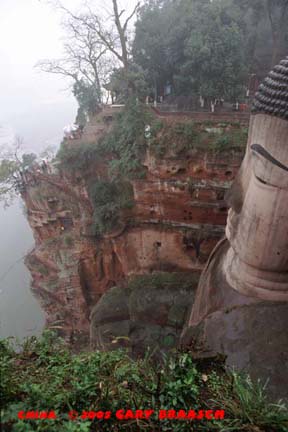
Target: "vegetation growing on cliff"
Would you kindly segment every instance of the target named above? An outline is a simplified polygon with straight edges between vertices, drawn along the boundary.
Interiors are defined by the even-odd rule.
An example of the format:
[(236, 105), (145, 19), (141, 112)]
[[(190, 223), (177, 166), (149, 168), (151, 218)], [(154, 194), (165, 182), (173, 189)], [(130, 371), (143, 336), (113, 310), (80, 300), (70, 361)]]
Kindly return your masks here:
[[(247, 377), (225, 371), (222, 362), (216, 359), (194, 361), (188, 352), (178, 352), (173, 356), (165, 357), (156, 365), (148, 354), (144, 359), (131, 359), (125, 351), (72, 353), (63, 341), (50, 332), (45, 332), (40, 341), (33, 337), (25, 341), (21, 352), (16, 353), (7, 340), (0, 341), (1, 372), (2, 430), (6, 432), (42, 431), (85, 432), (98, 430), (110, 432), (127, 430), (131, 432), (148, 431), (163, 432), (172, 430), (176, 432), (207, 431), (238, 432), (242, 430), (248, 432), (286, 432), (288, 425), (288, 413), (283, 404), (272, 405), (267, 402), (263, 386), (254, 383)], [(188, 410), (208, 410), (225, 409), (225, 420), (158, 420), (156, 415), (152, 415), (149, 420), (131, 420), (120, 421), (114, 416), (118, 409), (151, 409), (157, 412), (161, 409)], [(57, 416), (56, 420), (21, 420), (17, 418), (18, 411), (55, 411)], [(80, 419), (83, 411), (111, 411), (111, 418), (107, 420)], [(69, 419), (68, 413), (73, 410), (78, 413), (78, 417), (73, 421)]]
[(124, 110), (118, 116), (111, 132), (107, 134), (101, 142), (100, 146), (103, 151), (112, 153), (116, 157), (109, 163), (110, 173), (113, 177), (138, 178), (145, 175), (141, 161), (145, 154), (146, 147), (145, 130), (145, 126), (151, 122), (152, 116), (149, 110), (140, 102), (134, 98), (130, 98), (127, 102)]
[(132, 186), (130, 183), (123, 181), (96, 180), (90, 185), (89, 192), (91, 202), (93, 206), (94, 232), (100, 234), (119, 228), (119, 223), (121, 214), (121, 210), (133, 207), (133, 191)]
[[(83, 143), (63, 142), (57, 156), (63, 169), (71, 172), (77, 171), (86, 173), (87, 187), (93, 208), (93, 233), (98, 235), (120, 228), (120, 220), (124, 210), (133, 207), (133, 191), (130, 180), (145, 177), (145, 168), (142, 163), (148, 147), (157, 158), (165, 156), (182, 157), (192, 151), (215, 152), (213, 153), (232, 151), (240, 152), (244, 150), (247, 140), (247, 129), (239, 124), (199, 122), (192, 121), (188, 118), (178, 122), (158, 119), (151, 110), (134, 98), (130, 98), (122, 111), (116, 115), (112, 124), (106, 128), (103, 124), (104, 134), (97, 142)], [(102, 168), (95, 177), (94, 173), (96, 165)], [(150, 129), (145, 137), (145, 129), (148, 125)], [(102, 116), (94, 118), (102, 122)]]
[(239, 152), (244, 151), (247, 142), (248, 132), (247, 128), (237, 124), (221, 123), (220, 125), (210, 124), (206, 122), (194, 122), (190, 120), (180, 122), (162, 123), (156, 128), (150, 143), (153, 154), (157, 157), (164, 157), (168, 152), (176, 156), (182, 155), (192, 150), (218, 152), (225, 152), (233, 150)]
[(70, 171), (76, 170), (80, 171), (85, 170), (94, 163), (101, 158), (101, 150), (97, 146), (95, 142), (90, 142), (86, 143), (81, 141), (81, 144), (73, 145), (64, 141), (61, 142), (60, 148), (57, 154), (57, 158), (64, 169)]
[(112, 179), (129, 178), (137, 178), (144, 175), (141, 159), (144, 156), (146, 148), (146, 140), (144, 135), (145, 129), (145, 125), (151, 121), (152, 115), (145, 105), (141, 103), (135, 98), (129, 98), (124, 108), (115, 118), (112, 129), (107, 131), (101, 139), (97, 142), (81, 142), (74, 145), (71, 143), (62, 142), (57, 157), (62, 167), (68, 170), (86, 170), (98, 161), (107, 164), (109, 174)]

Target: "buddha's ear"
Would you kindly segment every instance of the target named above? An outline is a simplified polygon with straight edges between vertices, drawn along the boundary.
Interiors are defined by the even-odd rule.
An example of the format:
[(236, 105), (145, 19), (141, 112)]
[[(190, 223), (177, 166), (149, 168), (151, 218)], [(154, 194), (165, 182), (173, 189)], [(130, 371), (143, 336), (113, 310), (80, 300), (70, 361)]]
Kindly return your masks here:
[(229, 208), (232, 208), (238, 215), (241, 212), (244, 199), (244, 194), (243, 185), (241, 179), (241, 175), (240, 177), (239, 172), (230, 188), (225, 194), (225, 201), (227, 204)]

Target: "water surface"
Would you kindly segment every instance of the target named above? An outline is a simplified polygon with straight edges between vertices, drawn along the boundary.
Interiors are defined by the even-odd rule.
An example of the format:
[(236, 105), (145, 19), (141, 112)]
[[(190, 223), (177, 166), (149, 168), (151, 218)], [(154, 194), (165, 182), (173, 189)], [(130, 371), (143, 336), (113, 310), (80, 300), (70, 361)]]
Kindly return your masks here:
[[(24, 214), (23, 205), (18, 197), (12, 206), (5, 210), (0, 202), (0, 338), (14, 336), (20, 341), (27, 336), (36, 335), (42, 332), (45, 320), (44, 314), (37, 301), (33, 296), (30, 287), (31, 280), (30, 275), (23, 262), (25, 256), (33, 247), (33, 235)], [(49, 145), (58, 146), (62, 138), (63, 126), (74, 121), (76, 109), (75, 104), (70, 102), (54, 105), (43, 105), (29, 111), (5, 118), (0, 118), (0, 145), (7, 145), (12, 142), (16, 135), (24, 138), (25, 151), (40, 152)]]

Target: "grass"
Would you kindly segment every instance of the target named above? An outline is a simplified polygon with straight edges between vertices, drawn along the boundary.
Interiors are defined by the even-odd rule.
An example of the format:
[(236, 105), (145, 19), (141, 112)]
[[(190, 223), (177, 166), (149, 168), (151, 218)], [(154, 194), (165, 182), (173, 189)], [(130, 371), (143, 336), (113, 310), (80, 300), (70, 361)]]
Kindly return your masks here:
[[(222, 361), (218, 359), (193, 360), (189, 352), (175, 352), (168, 355), (162, 355), (162, 360), (155, 364), (150, 352), (144, 358), (132, 359), (123, 349), (107, 352), (89, 352), (73, 354), (65, 343), (50, 331), (46, 331), (40, 339), (33, 337), (25, 341), (20, 352), (15, 352), (8, 340), (1, 340), (0, 345), (1, 384), (0, 382), (2, 428), (4, 432), (41, 431), (88, 432), (97, 430), (122, 432), (127, 430), (133, 432), (145, 431), (162, 432), (168, 431), (183, 432), (199, 431), (238, 432), (287, 432), (288, 424), (288, 415), (286, 407), (282, 404), (270, 404), (266, 398), (265, 386), (251, 381), (249, 377), (225, 371)], [(196, 421), (178, 420), (159, 420), (155, 414), (148, 420), (136, 421), (132, 419), (121, 422), (115, 418), (115, 411), (123, 409), (151, 409), (157, 412), (161, 409), (190, 410), (225, 409), (225, 420), (200, 420)], [(21, 420), (16, 417), (19, 411), (33, 410), (44, 411), (56, 410), (57, 420)], [(74, 410), (81, 414), (84, 411), (112, 411), (110, 420), (88, 419), (71, 421), (68, 416), (69, 410)]]

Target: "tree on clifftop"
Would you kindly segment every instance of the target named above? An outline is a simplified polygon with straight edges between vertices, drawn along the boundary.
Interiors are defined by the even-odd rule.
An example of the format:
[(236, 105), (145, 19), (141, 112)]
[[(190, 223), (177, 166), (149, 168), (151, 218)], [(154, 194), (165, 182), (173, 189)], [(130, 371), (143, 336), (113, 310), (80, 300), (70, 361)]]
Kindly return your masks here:
[(176, 2), (170, 1), (164, 2), (159, 0), (148, 2), (141, 10), (140, 17), (136, 24), (136, 31), (133, 49), (135, 59), (155, 82), (155, 86), (161, 89), (167, 83), (172, 84), (175, 95), (195, 95), (200, 94), (207, 99), (222, 98), (236, 98), (241, 92), (246, 81), (244, 51), (244, 33), (239, 23), (238, 16), (232, 17), (231, 8), (227, 8), (227, 2), (220, 1), (214, 2), (199, 0), (181, 0)]
[(246, 50), (252, 64), (252, 71), (263, 75), (287, 54), (288, 36), (288, 0), (232, 0), (233, 5), (237, 6), (240, 10), (241, 18), (245, 25), (246, 43)]
[(74, 13), (62, 5), (59, 0), (55, 4), (56, 8), (62, 12), (64, 17), (63, 25), (67, 36), (64, 45), (64, 54), (61, 59), (53, 60), (46, 60), (38, 62), (37, 67), (46, 72), (63, 75), (72, 79), (74, 86), (74, 93), (77, 99), (82, 98), (89, 99), (88, 91), (91, 93), (90, 102), (91, 106), (91, 98), (95, 98), (95, 105), (103, 103), (103, 88), (108, 84), (111, 73), (117, 68), (122, 67), (124, 72), (123, 75), (128, 82), (128, 88), (129, 86), (130, 46), (130, 39), (129, 26), (138, 9), (139, 3), (127, 14), (125, 9), (119, 10), (118, 0), (110, 0), (111, 10), (106, 10), (105, 14), (95, 10), (87, 3), (82, 13)]
[(244, 87), (247, 77), (244, 56), (244, 44), (243, 35), (236, 21), (231, 18), (220, 4), (213, 4), (200, 5), (192, 11), (193, 26), (184, 46), (184, 53), (185, 59), (175, 75), (175, 85), (179, 92), (184, 91), (184, 87), (192, 90), (208, 100), (219, 98), (234, 100), (244, 94)]

